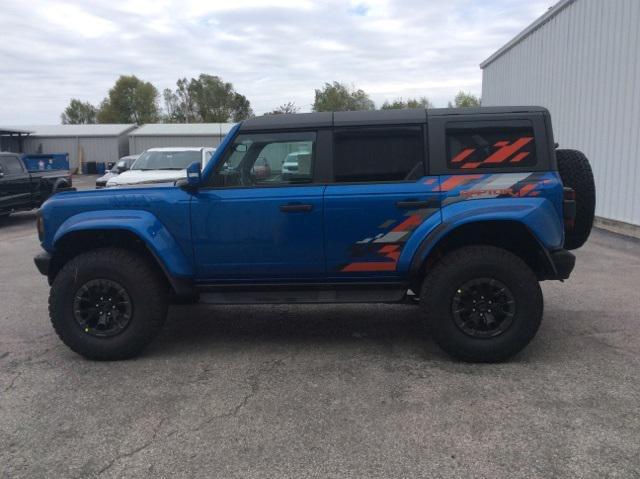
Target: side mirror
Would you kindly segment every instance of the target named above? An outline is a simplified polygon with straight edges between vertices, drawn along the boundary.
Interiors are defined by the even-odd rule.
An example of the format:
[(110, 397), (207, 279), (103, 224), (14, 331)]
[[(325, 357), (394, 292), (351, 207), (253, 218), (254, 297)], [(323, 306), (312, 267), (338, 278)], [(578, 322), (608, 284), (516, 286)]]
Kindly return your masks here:
[(201, 180), (201, 162), (192, 162), (187, 168), (187, 182), (190, 187), (195, 188), (200, 184)]

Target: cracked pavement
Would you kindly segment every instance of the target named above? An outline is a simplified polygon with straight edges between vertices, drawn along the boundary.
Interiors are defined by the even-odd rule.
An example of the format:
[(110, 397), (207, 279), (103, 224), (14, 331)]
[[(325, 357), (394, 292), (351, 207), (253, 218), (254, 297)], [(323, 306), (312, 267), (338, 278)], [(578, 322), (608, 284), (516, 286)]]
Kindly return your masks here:
[(412, 306), (354, 305), (318, 306), (173, 306), (162, 334), (142, 356), (131, 361), (107, 363), (89, 362), (71, 352), (58, 340), (47, 319), (47, 282), (35, 270), (31, 257), (39, 250), (31, 212), (14, 216), (0, 225), (1, 296), (0, 310), (0, 478), (230, 477), (454, 477), (518, 478), (547, 477), (640, 478), (640, 243), (598, 231), (578, 254), (577, 268), (569, 282), (544, 282), (545, 320), (535, 341), (513, 361), (497, 365), (472, 365), (454, 362), (439, 351), (425, 332), (419, 310)]

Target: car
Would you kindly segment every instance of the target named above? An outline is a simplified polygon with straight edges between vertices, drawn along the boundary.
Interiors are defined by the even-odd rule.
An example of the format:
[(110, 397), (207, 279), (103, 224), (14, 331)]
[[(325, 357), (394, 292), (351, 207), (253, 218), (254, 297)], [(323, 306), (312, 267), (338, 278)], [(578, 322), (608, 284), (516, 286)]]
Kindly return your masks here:
[(28, 171), (20, 155), (8, 152), (0, 152), (0, 217), (7, 216), (12, 212), (37, 208), (50, 196), (55, 193), (72, 187), (72, 179), (68, 170), (61, 170)]
[[(481, 108), (317, 113), (257, 117), (240, 122), (229, 133), (203, 171), (198, 161), (187, 167), (187, 176), (173, 184), (122, 191), (111, 189), (56, 194), (41, 207), (37, 224), (43, 250), (34, 261), (50, 283), (50, 321), (62, 341), (75, 352), (98, 361), (133, 358), (159, 333), (171, 301), (198, 301), (214, 304), (279, 303), (405, 303), (419, 306), (437, 344), (450, 355), (468, 362), (504, 361), (522, 350), (535, 336), (544, 314), (540, 281), (568, 279), (576, 260), (571, 252), (586, 242), (593, 223), (595, 189), (590, 164), (582, 152), (555, 147), (549, 111), (539, 107), (485, 107)], [(310, 151), (309, 167), (286, 178), (278, 168), (292, 151)], [(273, 166), (267, 178), (264, 167), (255, 175), (258, 158)]]
[(302, 151), (298, 152), (293, 152), (287, 155), (282, 164), (282, 175), (285, 176), (295, 175), (298, 174), (299, 170), (303, 169), (310, 164), (310, 159), (311, 157), (309, 151)]
[(130, 155), (123, 157), (117, 162), (102, 176), (96, 179), (96, 188), (102, 188), (106, 187), (107, 181), (112, 178), (130, 169), (135, 160), (140, 156), (138, 155)]
[(210, 159), (215, 149), (206, 147), (168, 147), (166, 148), (151, 148), (142, 153), (131, 166), (129, 170), (109, 179), (106, 184), (107, 187), (136, 185), (141, 184), (172, 183), (186, 176), (186, 167), (193, 162), (199, 162), (203, 168)]

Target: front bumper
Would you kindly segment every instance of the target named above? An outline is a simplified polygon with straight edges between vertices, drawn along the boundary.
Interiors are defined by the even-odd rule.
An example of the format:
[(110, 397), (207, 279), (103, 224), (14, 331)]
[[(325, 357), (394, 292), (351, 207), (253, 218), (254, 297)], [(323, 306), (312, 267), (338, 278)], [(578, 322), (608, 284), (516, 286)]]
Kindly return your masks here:
[(48, 276), (50, 268), (52, 257), (50, 253), (44, 251), (35, 256), (34, 259), (35, 264), (40, 273), (46, 276)]
[(549, 253), (550, 259), (555, 270), (555, 279), (563, 280), (569, 278), (570, 275), (574, 268), (576, 258), (572, 253), (564, 249), (560, 249)]

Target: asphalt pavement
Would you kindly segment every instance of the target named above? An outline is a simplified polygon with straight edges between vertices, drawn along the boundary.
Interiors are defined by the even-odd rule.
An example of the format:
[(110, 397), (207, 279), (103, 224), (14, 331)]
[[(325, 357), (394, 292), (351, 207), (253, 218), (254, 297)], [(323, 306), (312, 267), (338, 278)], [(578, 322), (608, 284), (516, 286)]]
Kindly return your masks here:
[(597, 230), (587, 245), (577, 252), (577, 267), (570, 281), (544, 283), (545, 317), (539, 334), (525, 351), (506, 364), (474, 365), (457, 362), (444, 355), (427, 336), (419, 309), (413, 306), (361, 305), (283, 306), (173, 306), (162, 334), (141, 357), (129, 361), (105, 363), (87, 361), (63, 346), (50, 326), (47, 311), (48, 285), (31, 260), (39, 250), (32, 213), (21, 213), (0, 223), (0, 478), (93, 477), (138, 477), (303, 478), (307, 477), (544, 478), (631, 478), (640, 476), (640, 243)]

